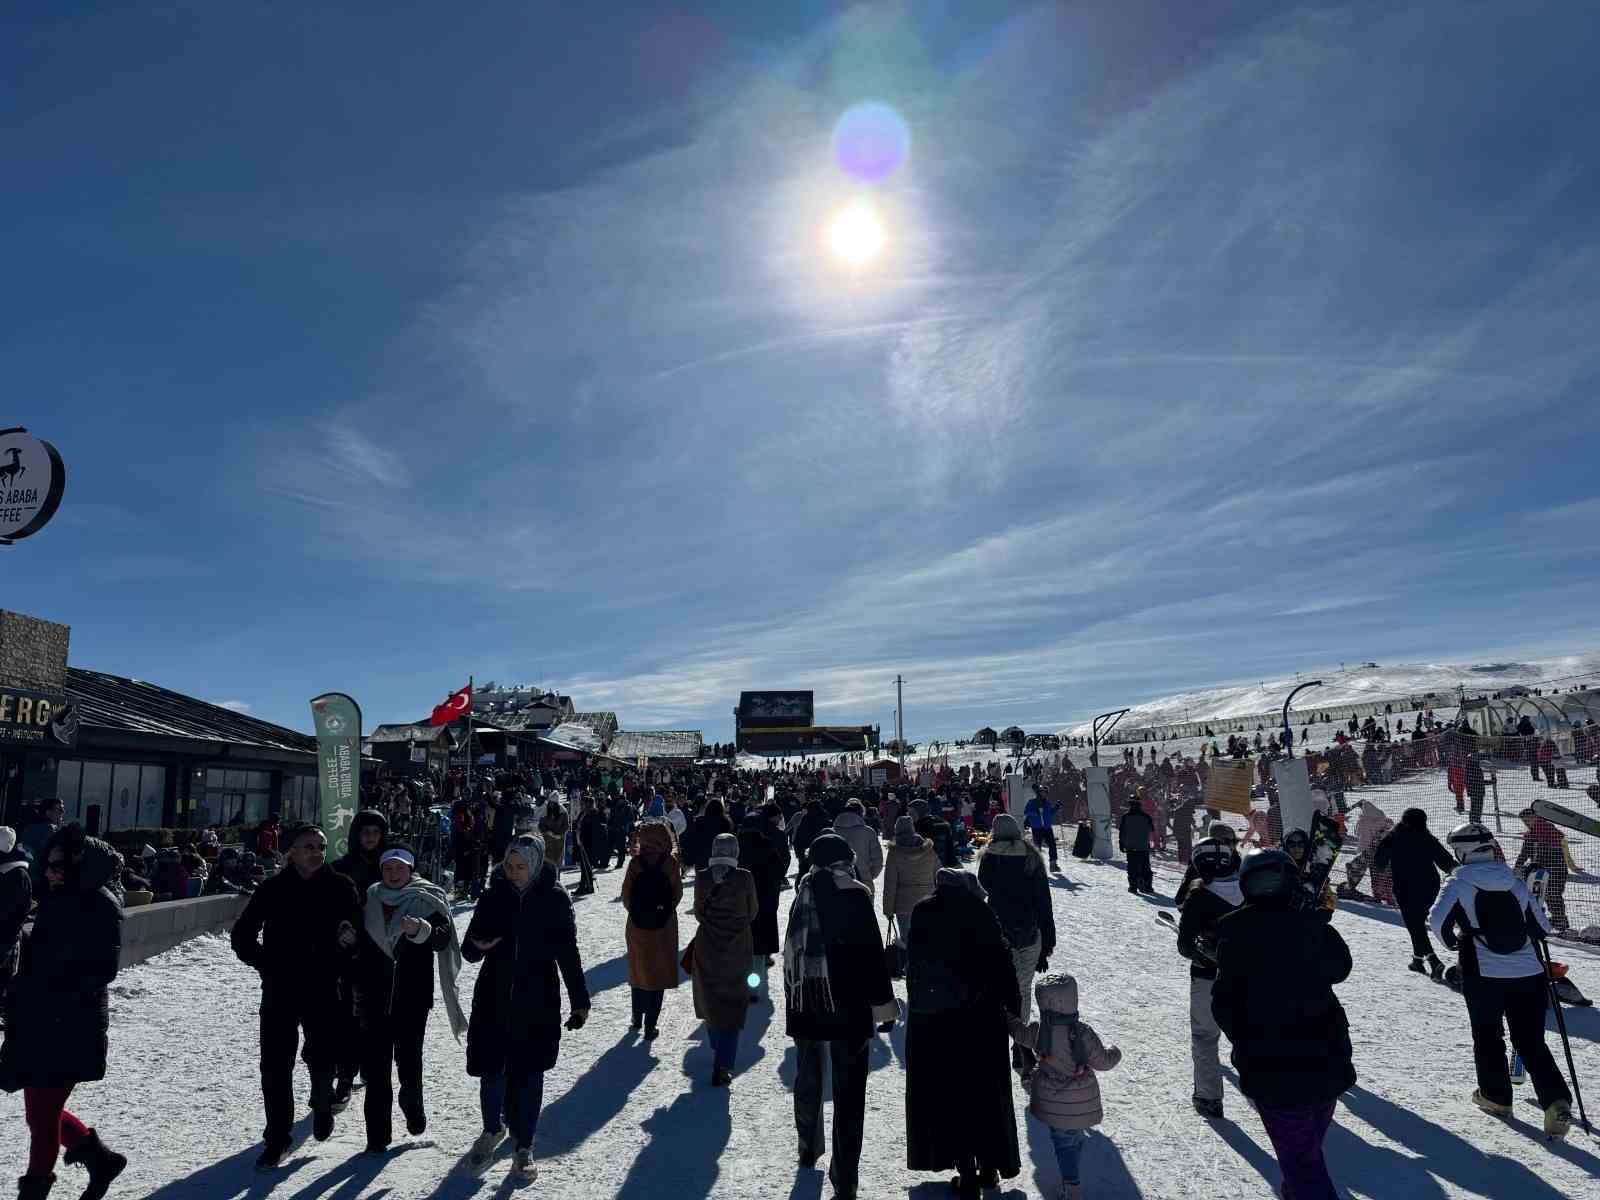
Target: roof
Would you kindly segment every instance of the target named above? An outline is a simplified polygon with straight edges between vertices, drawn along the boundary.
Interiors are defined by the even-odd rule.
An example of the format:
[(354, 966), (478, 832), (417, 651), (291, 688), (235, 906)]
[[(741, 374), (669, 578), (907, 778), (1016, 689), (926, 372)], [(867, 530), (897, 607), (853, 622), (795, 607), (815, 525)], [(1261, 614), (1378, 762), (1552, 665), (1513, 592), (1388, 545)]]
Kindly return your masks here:
[(612, 757), (627, 761), (635, 760), (641, 756), (656, 759), (696, 759), (700, 757), (704, 742), (700, 731), (648, 731), (644, 732), (618, 732), (610, 742), (609, 752)]
[(374, 727), (364, 740), (371, 742), (384, 743), (421, 741), (430, 742), (437, 739), (441, 731), (448, 728), (447, 726), (434, 726), (426, 722), (407, 724), (384, 724)]
[(567, 718), (568, 722), (586, 725), (595, 730), (603, 740), (609, 740), (618, 731), (618, 718), (614, 712), (594, 712), (592, 713), (577, 713)]
[(153, 684), (96, 671), (68, 667), (65, 691), (78, 707), (81, 726), (131, 733), (245, 745), (314, 755), (317, 743), (313, 736), (267, 722)]
[(591, 754), (599, 754), (604, 750), (604, 746), (597, 732), (589, 725), (568, 720), (540, 736), (539, 741), (562, 749), (575, 750)]

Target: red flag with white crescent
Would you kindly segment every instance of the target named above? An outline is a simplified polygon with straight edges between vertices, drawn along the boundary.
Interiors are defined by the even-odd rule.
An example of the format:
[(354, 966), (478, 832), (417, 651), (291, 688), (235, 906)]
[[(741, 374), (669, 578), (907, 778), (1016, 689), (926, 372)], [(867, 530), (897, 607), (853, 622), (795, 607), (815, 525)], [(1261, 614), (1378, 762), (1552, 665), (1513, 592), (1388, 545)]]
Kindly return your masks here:
[(429, 725), (436, 726), (446, 725), (465, 717), (472, 711), (472, 701), (470, 685), (450, 695), (445, 702), (433, 709)]

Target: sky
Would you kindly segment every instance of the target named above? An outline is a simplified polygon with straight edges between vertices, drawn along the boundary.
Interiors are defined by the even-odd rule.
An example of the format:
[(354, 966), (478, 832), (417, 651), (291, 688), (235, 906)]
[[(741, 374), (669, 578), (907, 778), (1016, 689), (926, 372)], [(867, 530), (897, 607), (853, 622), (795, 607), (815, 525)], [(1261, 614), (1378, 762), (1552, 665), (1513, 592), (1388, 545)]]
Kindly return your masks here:
[[(597, 4), (61, 3), (0, 15), (0, 375), (8, 399), (0, 417), (56, 444), (69, 470), (62, 510), (43, 533), (0, 552), (0, 605), (71, 624), (74, 665), (134, 676), (308, 731), (310, 696), (348, 690), (372, 723), (414, 719), (468, 679), (548, 684), (634, 728), (694, 728), (727, 739), (740, 689), (813, 688), (822, 723), (891, 723), (899, 674), (912, 739), (1014, 723), (1039, 729), (1184, 688), (1372, 658), (1388, 663), (1594, 647), (1600, 438), (1599, 12), (1584, 4), (981, 3)], [(835, 145), (841, 116), (869, 102), (896, 112), (909, 136), (903, 155), (867, 179)], [(831, 221), (865, 206), (883, 246), (869, 263), (834, 253)]]

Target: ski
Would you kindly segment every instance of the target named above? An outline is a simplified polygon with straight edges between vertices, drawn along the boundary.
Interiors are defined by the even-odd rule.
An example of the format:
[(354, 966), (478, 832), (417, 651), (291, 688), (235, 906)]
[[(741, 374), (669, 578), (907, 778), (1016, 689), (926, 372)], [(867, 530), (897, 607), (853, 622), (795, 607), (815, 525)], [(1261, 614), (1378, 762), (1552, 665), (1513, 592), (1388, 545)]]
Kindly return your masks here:
[(1177, 917), (1170, 911), (1166, 910), (1161, 910), (1154, 914), (1156, 922), (1169, 930), (1176, 932), (1178, 925)]
[(1543, 799), (1532, 801), (1531, 807), (1534, 813), (1553, 823), (1593, 836), (1600, 837), (1600, 818), (1588, 817), (1569, 808)]

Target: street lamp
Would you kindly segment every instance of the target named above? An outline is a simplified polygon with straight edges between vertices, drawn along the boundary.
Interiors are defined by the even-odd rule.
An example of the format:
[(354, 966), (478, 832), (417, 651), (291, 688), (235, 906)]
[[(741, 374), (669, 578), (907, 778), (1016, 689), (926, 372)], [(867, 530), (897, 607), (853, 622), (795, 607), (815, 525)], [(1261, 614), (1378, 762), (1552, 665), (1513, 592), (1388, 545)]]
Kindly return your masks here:
[(1293, 754), (1292, 744), (1293, 738), (1288, 719), (1289, 707), (1294, 697), (1302, 690), (1322, 685), (1322, 680), (1315, 680), (1301, 684), (1292, 690), (1284, 702), (1282, 712), (1282, 726), (1286, 734), (1285, 743), (1287, 757), (1292, 758)]

